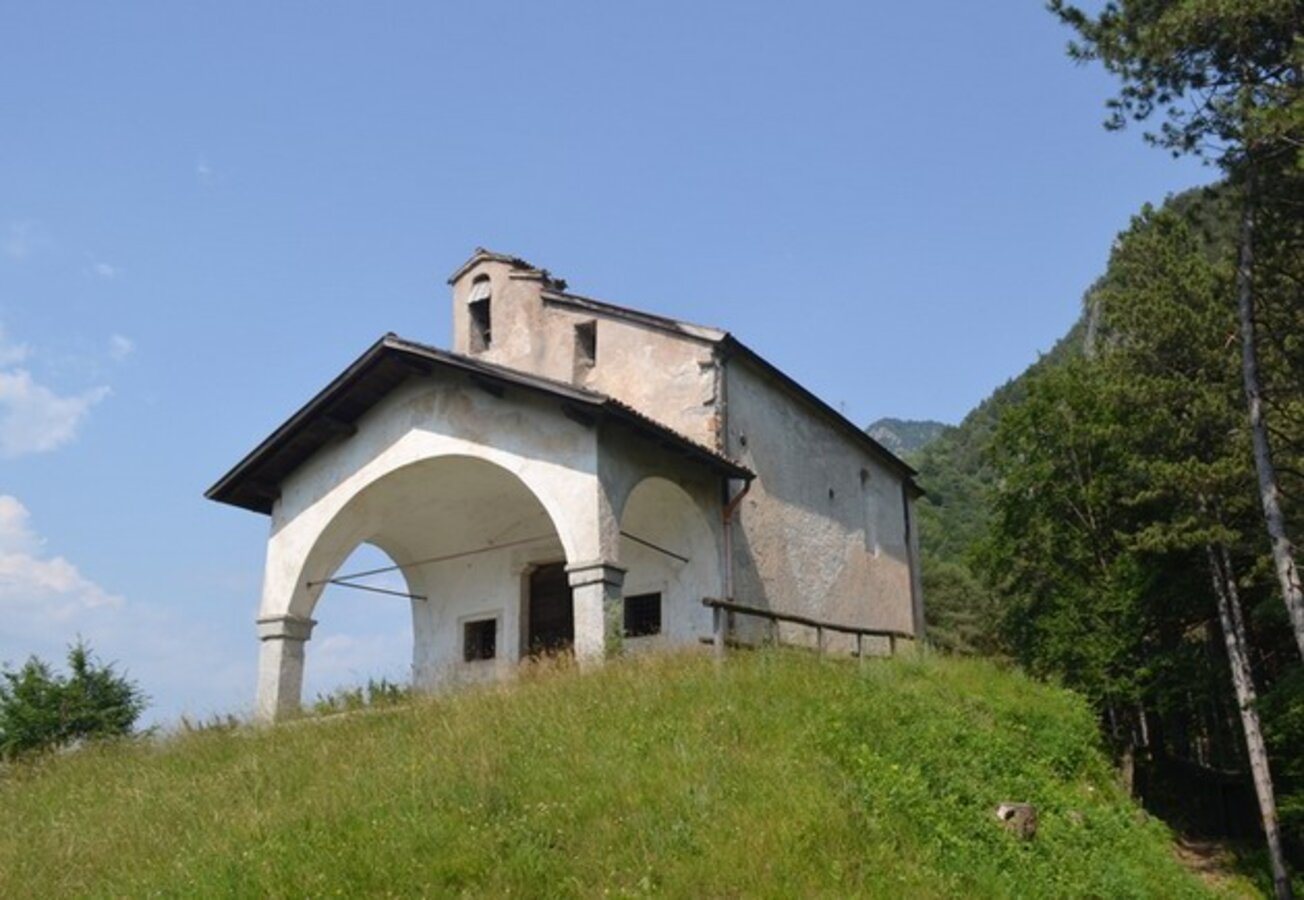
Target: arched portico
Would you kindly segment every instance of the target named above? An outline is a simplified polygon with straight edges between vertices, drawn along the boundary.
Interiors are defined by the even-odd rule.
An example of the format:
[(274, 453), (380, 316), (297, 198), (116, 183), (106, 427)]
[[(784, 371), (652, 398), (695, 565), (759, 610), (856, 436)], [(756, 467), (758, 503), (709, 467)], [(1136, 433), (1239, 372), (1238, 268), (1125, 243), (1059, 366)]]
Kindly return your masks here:
[[(523, 606), (529, 599), (522, 586), (532, 568), (547, 562), (566, 565), (573, 595), (573, 646), (582, 664), (600, 659), (605, 645), (605, 607), (619, 598), (618, 530), (597, 471), (598, 445), (596, 430), (535, 402), (506, 404), (491, 394), (473, 390), (448, 393), (415, 381), (386, 398), (350, 439), (327, 446), (302, 464), (286, 479), (274, 507), (260, 615), (259, 717), (270, 720), (294, 712), (300, 703), (305, 642), (311, 637), (313, 610), (325, 584), (359, 543), (375, 543), (402, 567), (411, 594), (431, 599), (413, 601), (413, 681), (421, 688), (452, 679), (489, 677), (521, 655)], [(465, 641), (481, 640), (487, 648), (493, 628), (493, 661), (466, 658)], [(473, 625), (488, 618), (493, 625)]]
[[(660, 579), (677, 599), (670, 633), (692, 641), (689, 607), (719, 586), (718, 523), (702, 511), (719, 505), (721, 477), (750, 477), (749, 471), (598, 394), (471, 361), (386, 336), (213, 487), (208, 496), (272, 516), (258, 626), (260, 645), (258, 716), (268, 721), (297, 711), (302, 687), (305, 643), (312, 637), (312, 614), (325, 585), (359, 544), (375, 544), (400, 566), (412, 599), (414, 685), (498, 676), (531, 648), (566, 643), (583, 666), (597, 663), (619, 644), (623, 631), (624, 552), (644, 581)], [(636, 522), (643, 541), (685, 544), (683, 571), (665, 571), (622, 542), (620, 517)]]
[[(618, 601), (622, 573), (613, 560), (577, 560), (562, 537), (584, 532), (574, 518), (591, 515), (594, 505), (575, 502), (560, 527), (538, 496), (519, 475), (477, 453), (437, 455), (399, 466), (358, 488), (327, 520), (294, 565), (269, 566), (269, 580), (259, 625), (263, 649), (260, 665), (259, 714), (272, 719), (297, 710), (305, 660), (304, 645), (311, 636), (313, 611), (328, 580), (339, 576), (338, 567), (360, 543), (372, 543), (389, 555), (401, 569), (410, 594), (413, 623), (412, 683), (421, 689), (453, 681), (498, 677), (529, 649), (532, 571), (545, 566), (563, 567), (569, 586), (573, 630), (568, 637), (582, 663), (600, 659), (604, 652), (606, 605)], [(577, 487), (573, 502), (599, 487), (594, 479)], [(273, 580), (270, 573), (285, 570), (293, 574), (287, 579)]]
[[(700, 601), (706, 596), (723, 596), (722, 547), (720, 537), (703, 499), (695, 499), (683, 486), (664, 476), (654, 475), (641, 479), (627, 496), (621, 512), (620, 565), (627, 570), (623, 587), (628, 613), (637, 618), (630, 641), (633, 647), (662, 644), (695, 644), (711, 635), (713, 617)], [(714, 485), (709, 484), (695, 486), (700, 494)]]

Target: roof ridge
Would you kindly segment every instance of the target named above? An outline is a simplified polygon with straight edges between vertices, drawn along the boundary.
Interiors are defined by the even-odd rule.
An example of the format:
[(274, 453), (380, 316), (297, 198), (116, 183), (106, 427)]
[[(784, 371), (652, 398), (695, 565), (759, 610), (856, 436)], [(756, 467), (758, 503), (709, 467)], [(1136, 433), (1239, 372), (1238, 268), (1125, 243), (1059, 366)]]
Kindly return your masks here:
[[(755, 476), (750, 468), (605, 394), (570, 383), (457, 354), (388, 332), (264, 439), (204, 493), (207, 498), (263, 513), (270, 513), (282, 479), (333, 438), (356, 429), (356, 419), (402, 381), (400, 357), (409, 357), (408, 373), (412, 372), (411, 363), (424, 359), (432, 368), (420, 367), (427, 375), (437, 366), (511, 386), (551, 396), (566, 404), (574, 404), (583, 419), (591, 415), (596, 422), (607, 416), (621, 424), (652, 439), (677, 443), (682, 453), (731, 477), (748, 479)], [(379, 391), (376, 397), (363, 396), (362, 404), (350, 411), (339, 408), (354, 387), (369, 380), (373, 383), (364, 390)], [(387, 355), (400, 366), (400, 374), (384, 371)]]
[(498, 363), (494, 363), (418, 341), (390, 332), (384, 338), (385, 343), (398, 349), (414, 348), (426, 353), (458, 362), (469, 369), (481, 369), (494, 374), (504, 374), (516, 379), (524, 379), (559, 388), (602, 401), (614, 400), (611, 396), (595, 390), (566, 381), (557, 379)]
[(490, 373), (507, 375), (516, 380), (527, 380), (582, 395), (627, 413), (640, 420), (646, 421), (703, 451), (740, 466), (740, 462), (727, 454), (691, 437), (614, 396), (566, 381), (560, 380), (504, 365), (490, 362), (404, 338), (391, 332), (386, 337), (386, 344), (397, 349), (417, 348), (424, 352), (463, 363), (470, 369), (482, 369)]
[(684, 333), (712, 343), (718, 343), (729, 337), (729, 332), (716, 326), (706, 325), (643, 310), (557, 288), (545, 287), (542, 293), (545, 301), (568, 303), (601, 312), (607, 312), (618, 317), (641, 321), (647, 324), (656, 324), (678, 333)]
[(547, 270), (535, 265), (520, 257), (510, 254), (499, 253), (488, 249), (482, 246), (476, 246), (470, 257), (460, 264), (448, 278), (447, 283), (452, 284), (458, 280), (466, 271), (479, 262), (486, 260), (504, 263), (514, 268), (547, 274)]

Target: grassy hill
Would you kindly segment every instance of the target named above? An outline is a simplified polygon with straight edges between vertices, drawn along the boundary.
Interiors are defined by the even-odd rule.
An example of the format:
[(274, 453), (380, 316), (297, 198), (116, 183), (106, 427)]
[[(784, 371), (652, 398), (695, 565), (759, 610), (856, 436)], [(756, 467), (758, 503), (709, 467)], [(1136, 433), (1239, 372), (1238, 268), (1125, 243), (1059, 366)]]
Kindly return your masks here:
[[(9, 771), (0, 784), (0, 896), (435, 894), (569, 896), (661, 894), (675, 896), (1199, 896), (1206, 888), (1176, 863), (1166, 830), (1143, 817), (1118, 789), (1097, 745), (1096, 723), (1081, 699), (981, 661), (931, 658), (874, 661), (862, 668), (795, 652), (768, 651), (733, 655), (719, 668), (702, 655), (633, 659), (584, 677), (569, 671), (529, 671), (514, 685), (466, 690), (443, 698), (276, 728), (202, 732), (146, 744), (94, 747)], [(1041, 818), (1036, 838), (1024, 843), (995, 822), (993, 808), (1007, 799), (1034, 802)]]

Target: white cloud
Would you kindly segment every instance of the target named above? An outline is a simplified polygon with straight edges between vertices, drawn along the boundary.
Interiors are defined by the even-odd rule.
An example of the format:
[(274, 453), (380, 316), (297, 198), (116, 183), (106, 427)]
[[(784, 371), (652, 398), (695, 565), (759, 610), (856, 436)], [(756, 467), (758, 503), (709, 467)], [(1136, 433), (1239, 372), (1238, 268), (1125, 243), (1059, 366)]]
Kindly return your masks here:
[(0, 458), (11, 458), (53, 450), (73, 439), (79, 426), (91, 408), (109, 394), (108, 387), (97, 387), (76, 396), (61, 396), (33, 380), (26, 369), (0, 370)]
[(31, 530), (28, 524), (30, 516), (28, 510), (14, 497), (7, 495), (0, 495), (0, 554), (17, 553), (31, 553), (36, 551), (42, 543)]
[(124, 270), (120, 267), (112, 265), (106, 262), (96, 262), (92, 267), (94, 274), (105, 280), (112, 280), (123, 274)]
[(315, 636), (312, 641), (302, 694), (303, 700), (308, 703), (341, 687), (356, 687), (364, 684), (370, 679), (384, 679), (402, 684), (409, 678), (412, 641), (410, 633), (397, 631), (390, 633), (357, 634), (325, 633)]
[(6, 628), (20, 632), (39, 632), (42, 627), (66, 623), (79, 614), (96, 609), (120, 609), (126, 602), (82, 575), (74, 564), (60, 556), (46, 557), (41, 553), (45, 542), (29, 527), (30, 514), (24, 505), (13, 496), (0, 494), (0, 616), (6, 623)]
[(113, 334), (109, 340), (109, 355), (116, 362), (122, 362), (134, 352), (135, 348), (135, 343), (129, 338), (120, 334)]
[(7, 339), (3, 325), (0, 325), (0, 367), (11, 366), (22, 362), (29, 356), (30, 350), (26, 344), (12, 343)]
[(209, 184), (212, 180), (215, 174), (212, 167), (202, 155), (197, 161), (195, 169), (196, 176), (201, 184)]
[(207, 615), (134, 598), (131, 603), (85, 576), (70, 560), (46, 551), (47, 541), (31, 527), (29, 511), (16, 497), (0, 494), (0, 668), (14, 668), (33, 655), (61, 670), (69, 646), (83, 638), (101, 661), (117, 663), (117, 670), (137, 682), (151, 699), (141, 725), (171, 721), (184, 711), (200, 715), (228, 711), (245, 713), (253, 696), (255, 645), (251, 628), (243, 616), (233, 628), (229, 614)]
[(52, 620), (63, 622), (82, 611), (99, 607), (120, 608), (124, 602), (122, 598), (109, 593), (83, 576), (74, 565), (62, 557), (41, 559), (25, 554), (0, 554), (0, 608), (8, 609), (11, 605), (25, 604), (40, 605)]

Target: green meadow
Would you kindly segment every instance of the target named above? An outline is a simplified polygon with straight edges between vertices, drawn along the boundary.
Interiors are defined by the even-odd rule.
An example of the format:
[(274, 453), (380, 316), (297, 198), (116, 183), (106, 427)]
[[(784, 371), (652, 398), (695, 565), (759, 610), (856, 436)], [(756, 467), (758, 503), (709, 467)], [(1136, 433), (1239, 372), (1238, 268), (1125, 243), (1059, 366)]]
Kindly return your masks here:
[[(86, 748), (13, 767), (0, 779), (0, 897), (126, 896), (426, 896), (933, 897), (1176, 897), (1205, 895), (1207, 888), (1177, 863), (1168, 831), (1145, 816), (1117, 787), (1086, 703), (1076, 696), (982, 661), (927, 657), (847, 663), (792, 650), (735, 653), (722, 663), (700, 654), (629, 659), (585, 675), (558, 664), (526, 669), (515, 682), (261, 729), (245, 726)], [(1013, 800), (1036, 804), (1040, 827), (1030, 841), (1008, 832), (993, 816), (997, 803)]]

